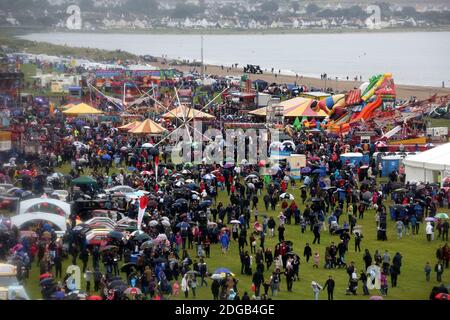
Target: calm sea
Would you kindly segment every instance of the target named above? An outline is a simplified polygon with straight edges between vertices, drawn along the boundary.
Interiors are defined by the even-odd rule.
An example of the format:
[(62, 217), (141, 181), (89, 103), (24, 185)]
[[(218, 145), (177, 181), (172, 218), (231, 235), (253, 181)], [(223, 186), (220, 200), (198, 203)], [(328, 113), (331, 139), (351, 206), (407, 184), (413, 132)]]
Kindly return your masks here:
[[(393, 73), (396, 83), (439, 86), (445, 81), (446, 88), (450, 86), (450, 32), (387, 32), (381, 33), (306, 34), (234, 35), (204, 35), (204, 62), (212, 64), (224, 65), (239, 64), (257, 64), (266, 69), (280, 70), (284, 73), (290, 73), (308, 76), (320, 77), (322, 72), (333, 78), (345, 79), (361, 75), (364, 81), (374, 74), (389, 72)], [(146, 54), (157, 56), (167, 55), (172, 58), (191, 59), (201, 60), (201, 35), (128, 34), (114, 33), (109, 34), (87, 33), (36, 33), (22, 36), (24, 39), (49, 42), (55, 44), (113, 50), (120, 49), (141, 55)]]

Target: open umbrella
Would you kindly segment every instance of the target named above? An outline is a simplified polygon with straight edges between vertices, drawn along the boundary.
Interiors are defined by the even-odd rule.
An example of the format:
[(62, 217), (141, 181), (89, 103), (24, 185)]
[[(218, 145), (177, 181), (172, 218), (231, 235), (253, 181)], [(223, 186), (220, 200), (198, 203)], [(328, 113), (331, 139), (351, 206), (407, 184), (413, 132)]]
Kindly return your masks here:
[(101, 156), (101, 159), (107, 161), (111, 160), (111, 156), (109, 154), (105, 154)]
[(41, 279), (40, 284), (41, 286), (45, 286), (50, 285), (54, 283), (54, 279), (52, 278), (46, 278), (42, 280)]
[(102, 300), (104, 299), (100, 296), (96, 295), (94, 295), (87, 297), (86, 301), (87, 300)]
[(121, 232), (117, 231), (111, 231), (108, 235), (109, 238), (118, 239), (119, 239), (119, 240), (123, 238), (123, 234)]
[(340, 228), (334, 231), (335, 234), (341, 234), (347, 231), (349, 231), (349, 229), (347, 228)]
[(180, 222), (177, 224), (176, 225), (177, 228), (188, 228), (190, 227), (189, 223), (182, 221), (184, 222)]
[(48, 278), (52, 278), (53, 276), (52, 274), (47, 272), (48, 273), (45, 273), (41, 275), (40, 275), (39, 279), (42, 280)]
[(255, 174), (249, 174), (249, 175), (245, 177), (246, 182), (248, 180), (255, 180), (260, 178)]
[(295, 198), (292, 194), (286, 193), (282, 193), (280, 196), (281, 199), (294, 200)]
[(158, 225), (158, 221), (155, 220), (151, 220), (148, 224), (150, 227), (154, 227)]
[(233, 224), (240, 224), (242, 223), (238, 220), (231, 220), (230, 223)]
[[(124, 264), (121, 268), (120, 270), (123, 272), (127, 272), (126, 273), (130, 272), (132, 268), (137, 268), (137, 265), (134, 263), (129, 262), (129, 263)], [(110, 285), (110, 287), (114, 287), (112, 285), (113, 282), (115, 282), (114, 280)], [(120, 281), (123, 283), (123, 281), (119, 280), (116, 281)]]
[(440, 219), (449, 219), (449, 216), (445, 213), (438, 213), (433, 217)]
[(151, 240), (149, 240), (145, 242), (140, 246), (141, 251), (142, 250), (153, 247), (154, 246), (154, 242)]
[(159, 234), (156, 239), (158, 239), (164, 241), (168, 239), (166, 234), (162, 233), (163, 234)]
[(150, 236), (148, 234), (142, 233), (144, 234), (139, 234), (133, 238), (135, 240), (139, 242), (142, 242), (150, 239)]
[(113, 245), (109, 245), (107, 246), (101, 247), (99, 251), (101, 252), (113, 250), (117, 250), (118, 248), (118, 247)]
[(219, 274), (221, 273), (230, 274), (232, 273), (230, 269), (229, 271), (229, 269), (224, 267), (219, 267), (221, 268), (216, 269), (213, 274)]
[(142, 144), (141, 148), (152, 148), (154, 145), (150, 143), (146, 143)]
[(211, 174), (205, 174), (202, 178), (202, 179), (207, 180), (211, 180), (215, 179), (215, 176)]
[(124, 292), (124, 294), (133, 295), (141, 294), (142, 292), (139, 288), (135, 287), (129, 287), (131, 288), (127, 288)]
[(162, 220), (161, 223), (164, 227), (170, 227), (171, 224), (170, 221), (166, 220)]
[(436, 293), (435, 299), (440, 300), (449, 300), (448, 293), (438, 293), (437, 295)]
[(216, 280), (221, 280), (225, 278), (226, 277), (226, 273), (219, 273), (217, 274), (213, 274), (211, 275), (211, 279)]
[(426, 219), (425, 217), (425, 221), (429, 222), (433, 222), (437, 220), (433, 217), (427, 217)]
[(301, 169), (301, 173), (303, 174), (307, 174), (311, 172), (313, 170), (309, 167), (305, 167)]

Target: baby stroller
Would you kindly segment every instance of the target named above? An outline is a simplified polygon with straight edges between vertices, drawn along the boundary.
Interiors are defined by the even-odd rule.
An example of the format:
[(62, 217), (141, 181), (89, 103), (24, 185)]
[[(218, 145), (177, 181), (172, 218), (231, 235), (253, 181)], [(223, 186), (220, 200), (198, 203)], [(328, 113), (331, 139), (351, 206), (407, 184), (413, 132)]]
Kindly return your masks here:
[(349, 283), (349, 287), (347, 288), (346, 295), (356, 295), (358, 283), (358, 280), (356, 279), (351, 279)]
[(346, 268), (347, 266), (346, 262), (345, 261), (343, 256), (339, 256), (337, 259), (337, 267), (340, 268)]

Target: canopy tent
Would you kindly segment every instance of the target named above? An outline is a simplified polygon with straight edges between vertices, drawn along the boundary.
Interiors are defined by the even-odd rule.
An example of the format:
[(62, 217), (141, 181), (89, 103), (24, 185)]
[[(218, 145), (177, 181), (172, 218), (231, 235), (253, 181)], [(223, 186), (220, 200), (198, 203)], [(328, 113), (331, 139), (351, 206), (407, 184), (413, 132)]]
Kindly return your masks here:
[(64, 111), (63, 110), (63, 114), (71, 116), (90, 115), (96, 115), (103, 114), (103, 112), (84, 103), (80, 103)]
[(405, 167), (406, 181), (434, 182), (438, 182), (439, 173), (443, 174), (446, 171), (450, 171), (450, 142), (415, 155), (408, 156), (402, 161)]
[(143, 122), (139, 121), (133, 121), (133, 122), (126, 124), (122, 126), (118, 127), (118, 129), (124, 131), (128, 131), (133, 129), (140, 125)]
[(66, 217), (69, 217), (71, 213), (71, 207), (69, 203), (55, 199), (49, 198), (33, 198), (35, 199), (30, 199), (22, 201), (19, 204), (19, 208), (18, 213), (21, 214), (25, 214), (29, 212), (29, 211), (33, 212), (30, 209), (39, 205), (47, 204), (55, 206), (59, 208), (64, 212)]
[(66, 219), (65, 217), (49, 213), (39, 212), (29, 213), (21, 214), (11, 217), (11, 223), (16, 226), (20, 229), (24, 224), (34, 221), (46, 221), (50, 222), (61, 231), (66, 231), (67, 227), (66, 223)]
[(90, 177), (86, 176), (81, 176), (71, 181), (72, 185), (89, 185), (96, 186), (98, 185), (96, 180)]
[(167, 130), (160, 125), (150, 119), (147, 119), (141, 123), (137, 126), (127, 132), (134, 134), (145, 134), (156, 135), (160, 135), (167, 131)]
[[(311, 104), (315, 100), (301, 97), (296, 97), (291, 99), (280, 102), (277, 106), (283, 107), (283, 113), (284, 117), (295, 117), (299, 116), (312, 117), (327, 117), (326, 113), (322, 110), (316, 112), (311, 109)], [(250, 112), (248, 113), (257, 116), (267, 116), (267, 111), (268, 107), (263, 107)]]
[(185, 118), (189, 120), (192, 119), (215, 119), (215, 117), (214, 116), (201, 111), (197, 110), (193, 108), (190, 108), (185, 105), (182, 105), (162, 115), (162, 118), (169, 119), (173, 119), (179, 117), (177, 118), (183, 119)]

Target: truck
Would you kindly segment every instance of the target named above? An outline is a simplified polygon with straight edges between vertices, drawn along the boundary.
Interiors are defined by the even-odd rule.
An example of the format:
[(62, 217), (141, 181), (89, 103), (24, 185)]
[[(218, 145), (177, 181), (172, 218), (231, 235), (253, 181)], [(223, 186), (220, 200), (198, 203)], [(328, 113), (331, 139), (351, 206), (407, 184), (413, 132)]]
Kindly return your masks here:
[(30, 299), (25, 289), (19, 282), (17, 278), (17, 268), (15, 265), (7, 264), (0, 263), (0, 300), (30, 300)]

